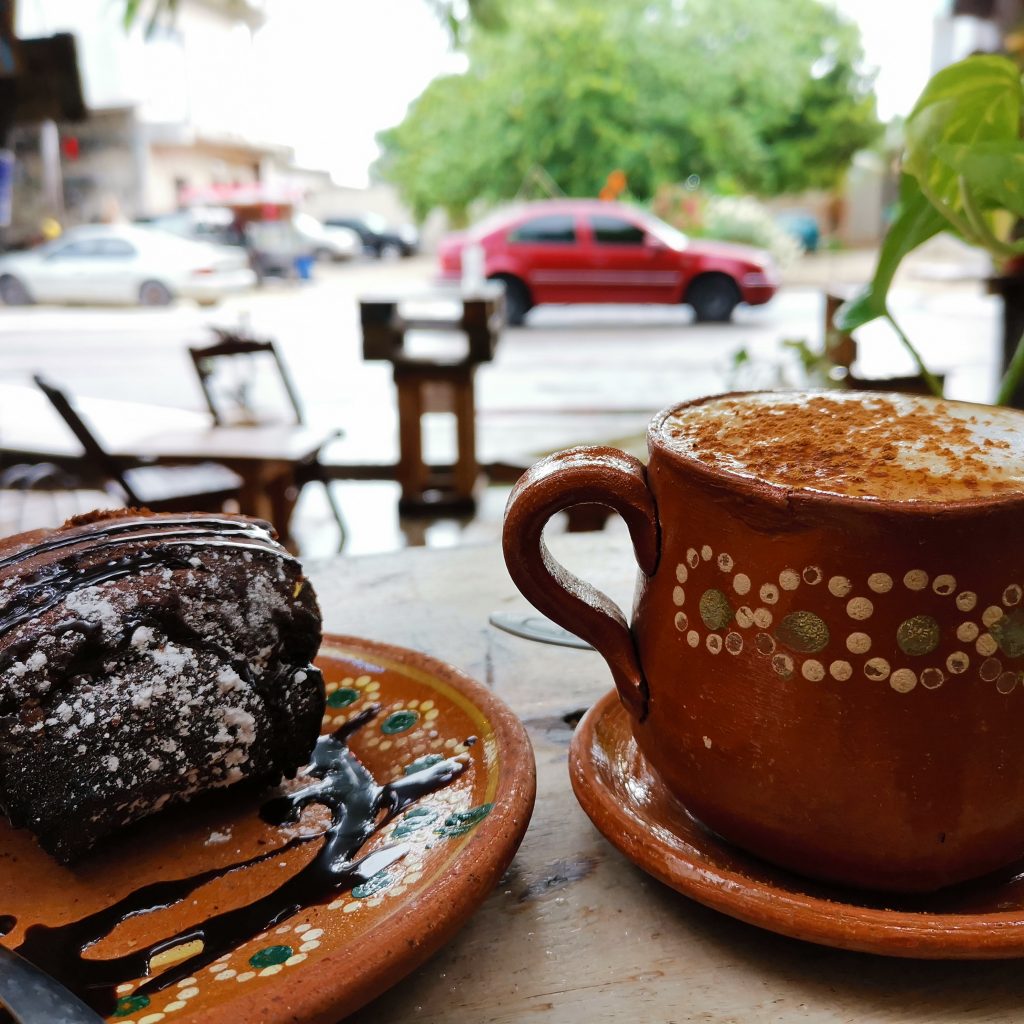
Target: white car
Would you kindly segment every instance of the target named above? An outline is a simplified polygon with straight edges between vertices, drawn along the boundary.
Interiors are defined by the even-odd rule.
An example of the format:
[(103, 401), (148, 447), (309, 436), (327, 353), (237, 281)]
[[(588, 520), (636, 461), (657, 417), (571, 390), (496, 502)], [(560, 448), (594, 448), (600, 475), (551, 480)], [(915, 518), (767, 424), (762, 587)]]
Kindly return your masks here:
[(252, 287), (257, 282), (244, 250), (183, 239), (161, 231), (130, 225), (94, 225), (70, 229), (58, 239), (30, 251), (0, 255), (0, 296), (7, 305), (22, 305), (35, 302), (62, 303), (167, 305), (179, 297), (192, 299), (202, 305), (213, 304), (226, 295)]
[(328, 259), (336, 261), (351, 260), (362, 252), (362, 241), (356, 232), (350, 228), (327, 226), (311, 215), (304, 213), (297, 213), (292, 219), (292, 224), (302, 241), (318, 259)]

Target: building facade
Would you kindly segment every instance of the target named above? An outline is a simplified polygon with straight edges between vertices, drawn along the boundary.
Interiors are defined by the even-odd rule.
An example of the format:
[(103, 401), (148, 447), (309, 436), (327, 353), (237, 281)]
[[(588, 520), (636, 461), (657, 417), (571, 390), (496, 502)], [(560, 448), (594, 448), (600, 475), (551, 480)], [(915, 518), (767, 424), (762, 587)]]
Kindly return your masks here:
[(47, 217), (67, 225), (111, 218), (150, 216), (175, 210), (185, 194), (216, 187), (251, 184), (282, 174), (292, 161), (292, 150), (260, 136), (260, 98), (271, 85), (266, 69), (259, 66), (252, 38), (265, 19), (259, 0), (180, 0), (173, 22), (160, 23), (149, 35), (140, 23), (127, 32), (122, 22), (123, 6), (108, 0), (19, 0), (16, 32), (25, 38), (67, 31), (75, 35), (89, 119), (81, 124), (57, 125), (59, 172), (63, 180), (62, 200), (55, 201), (41, 185), (52, 171), (46, 141), (52, 126), (24, 126), (16, 130), (11, 144), (16, 154), (13, 237), (32, 237)]

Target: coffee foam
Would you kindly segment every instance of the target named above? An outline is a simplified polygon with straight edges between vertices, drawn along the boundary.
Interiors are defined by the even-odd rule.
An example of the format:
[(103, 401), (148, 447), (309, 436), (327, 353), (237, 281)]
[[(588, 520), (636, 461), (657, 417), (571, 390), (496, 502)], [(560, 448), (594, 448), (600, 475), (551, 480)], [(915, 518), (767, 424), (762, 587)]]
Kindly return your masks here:
[(655, 433), (670, 449), (710, 467), (792, 490), (911, 502), (930, 503), (1024, 493), (1024, 412), (909, 395), (839, 392), (766, 392), (716, 398), (677, 410), (662, 421)]

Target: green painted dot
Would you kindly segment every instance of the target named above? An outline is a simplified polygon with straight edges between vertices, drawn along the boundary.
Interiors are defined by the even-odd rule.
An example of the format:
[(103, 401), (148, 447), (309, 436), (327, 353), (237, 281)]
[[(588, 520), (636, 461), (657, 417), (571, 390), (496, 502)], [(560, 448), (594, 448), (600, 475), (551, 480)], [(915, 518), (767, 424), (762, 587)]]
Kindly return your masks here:
[(353, 703), (359, 696), (358, 690), (350, 688), (340, 688), (328, 696), (326, 702), (329, 707), (336, 708), (343, 708)]
[(253, 967), (260, 969), (284, 963), (294, 954), (292, 947), (285, 945), (275, 945), (259, 950), (249, 958), (249, 964)]
[(415, 760), (404, 768), (404, 774), (408, 775), (416, 773), (432, 766), (444, 760), (442, 755), (434, 753), (423, 756)]
[(798, 653), (816, 653), (821, 651), (828, 645), (830, 637), (829, 631), (824, 621), (817, 615), (808, 611), (795, 611), (785, 616), (778, 625), (775, 631), (775, 638), (787, 648)]
[(486, 803), (465, 811), (456, 812), (448, 816), (442, 826), (435, 830), (436, 834), (449, 838), (458, 837), (467, 833), (488, 815), (494, 807), (493, 803)]
[(402, 838), (431, 825), (439, 817), (438, 812), (426, 807), (415, 807), (406, 813), (393, 831), (393, 838)]
[(419, 719), (419, 714), (415, 711), (406, 709), (394, 712), (385, 719), (381, 726), (381, 731), (386, 734), (394, 734), (405, 731), (412, 727)]
[(138, 995), (134, 996), (126, 996), (119, 999), (113, 1012), (113, 1016), (118, 1017), (124, 1017), (143, 1009), (147, 1008), (150, 1004), (150, 999), (144, 995)]
[(394, 883), (395, 879), (391, 876), (387, 870), (382, 870), (374, 875), (364, 882), (356, 886), (352, 890), (352, 896), (358, 899), (363, 899), (371, 896), (385, 889)]
[(933, 617), (926, 615), (919, 615), (907, 619), (899, 627), (897, 631), (897, 643), (900, 649), (905, 653), (912, 656), (919, 656), (931, 653), (938, 647), (940, 640), (940, 625)]
[(1019, 657), (1024, 655), (1024, 610), (1016, 609), (998, 620), (989, 627), (989, 631), (998, 644), (1001, 651), (1008, 657)]
[(719, 589), (709, 589), (704, 592), (699, 601), (699, 613), (706, 627), (710, 630), (724, 629), (732, 620), (734, 613), (726, 595)]

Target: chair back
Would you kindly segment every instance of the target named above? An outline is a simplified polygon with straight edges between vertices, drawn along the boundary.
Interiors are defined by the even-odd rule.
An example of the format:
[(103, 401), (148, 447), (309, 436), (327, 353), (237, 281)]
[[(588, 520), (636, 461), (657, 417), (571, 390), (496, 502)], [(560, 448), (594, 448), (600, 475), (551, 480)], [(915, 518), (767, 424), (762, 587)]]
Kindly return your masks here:
[(138, 507), (143, 504), (127, 482), (122, 467), (104, 448), (75, 409), (67, 394), (38, 375), (34, 375), (33, 380), (74, 434), (85, 451), (85, 461), (88, 467), (104, 476), (115, 480), (122, 489), (131, 505)]
[(215, 425), (223, 425), (233, 422), (229, 404), (234, 403), (236, 416), (240, 413), (248, 417), (247, 422), (260, 422), (256, 412), (249, 404), (248, 390), (255, 380), (237, 380), (235, 391), (225, 394), (224, 388), (217, 386), (218, 364), (222, 366), (229, 360), (237, 367), (245, 359), (247, 368), (253, 370), (253, 379), (259, 364), (272, 366), (282, 387), (295, 423), (303, 426), (304, 415), (291, 377), (272, 340), (257, 339), (238, 332), (234, 332), (219, 328), (212, 328), (218, 339), (217, 343), (207, 346), (189, 347), (188, 351)]

